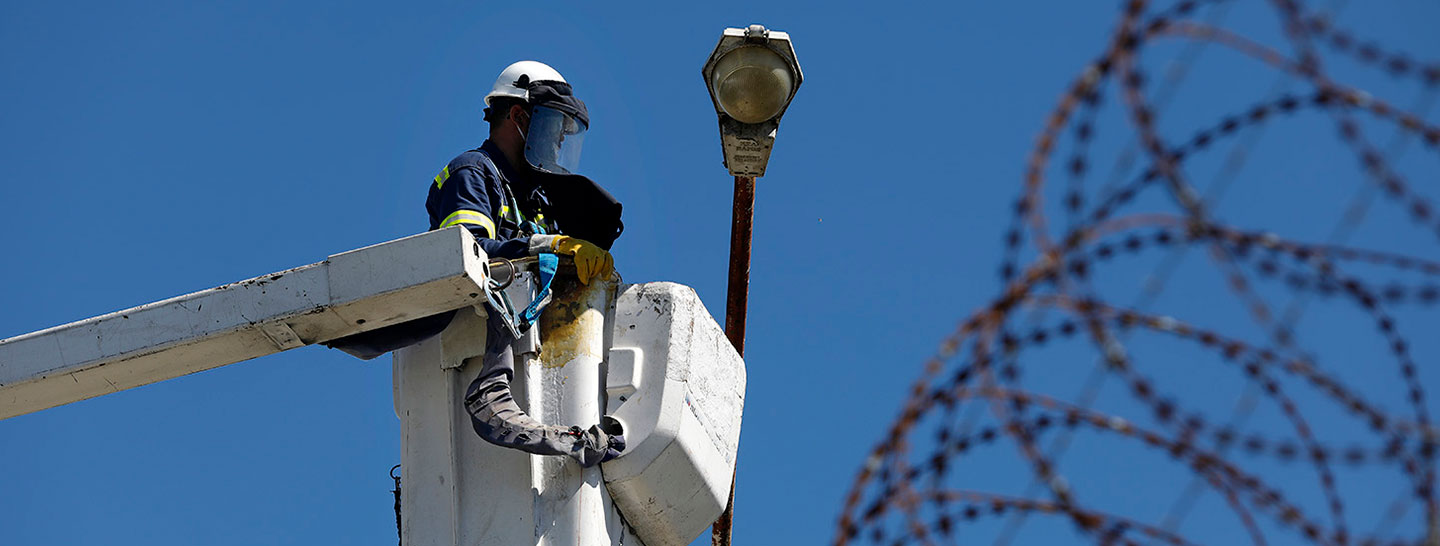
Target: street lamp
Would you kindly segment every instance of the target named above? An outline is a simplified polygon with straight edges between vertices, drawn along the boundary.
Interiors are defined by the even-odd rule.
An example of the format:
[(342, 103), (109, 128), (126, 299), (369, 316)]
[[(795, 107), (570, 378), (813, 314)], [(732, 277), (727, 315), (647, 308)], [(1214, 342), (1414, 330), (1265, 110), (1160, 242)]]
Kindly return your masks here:
[(788, 33), (768, 30), (761, 25), (755, 24), (745, 29), (727, 28), (701, 71), (718, 115), (725, 164), (733, 176), (763, 177), (779, 122), (803, 79)]
[[(763, 25), (754, 24), (745, 29), (727, 28), (703, 68), (702, 73), (718, 116), (725, 165), (735, 180), (725, 326), (726, 335), (738, 353), (743, 357), (754, 204), (755, 178), (764, 175), (780, 120), (803, 80), (803, 76), (787, 33), (767, 30)], [(727, 506), (712, 528), (712, 545), (729, 546), (733, 510), (734, 478)]]

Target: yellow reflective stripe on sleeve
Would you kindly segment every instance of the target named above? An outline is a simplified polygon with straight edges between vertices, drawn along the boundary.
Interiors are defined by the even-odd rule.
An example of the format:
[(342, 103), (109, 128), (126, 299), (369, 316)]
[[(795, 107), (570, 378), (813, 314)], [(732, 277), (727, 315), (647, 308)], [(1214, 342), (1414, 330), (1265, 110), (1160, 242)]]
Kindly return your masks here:
[(450, 173), (447, 165), (434, 179), (437, 190), (442, 187), (444, 182), (449, 179)]
[(468, 224), (479, 225), (485, 228), (489, 238), (495, 238), (496, 234), (495, 226), (490, 218), (483, 214), (477, 211), (461, 209), (454, 212), (447, 216), (441, 224), (438, 229), (441, 229), (461, 224)]

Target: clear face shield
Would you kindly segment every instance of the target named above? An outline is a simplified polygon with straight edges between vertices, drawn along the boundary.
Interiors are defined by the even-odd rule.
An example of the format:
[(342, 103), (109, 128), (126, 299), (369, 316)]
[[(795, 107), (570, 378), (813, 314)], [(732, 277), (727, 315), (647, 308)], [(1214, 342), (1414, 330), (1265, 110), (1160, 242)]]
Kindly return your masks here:
[(543, 106), (535, 106), (533, 110), (526, 135), (525, 156), (530, 164), (540, 169), (559, 174), (571, 174), (577, 171), (584, 137), (588, 127), (585, 123), (567, 114), (555, 109)]

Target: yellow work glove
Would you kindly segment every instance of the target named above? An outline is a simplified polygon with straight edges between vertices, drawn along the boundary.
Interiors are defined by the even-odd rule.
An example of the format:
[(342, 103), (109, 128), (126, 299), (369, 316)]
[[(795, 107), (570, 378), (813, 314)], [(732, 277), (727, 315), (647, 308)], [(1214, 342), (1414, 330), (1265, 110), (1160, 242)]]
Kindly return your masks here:
[(577, 276), (582, 284), (587, 284), (591, 279), (604, 278), (608, 277), (613, 270), (613, 258), (610, 253), (587, 241), (568, 236), (560, 235), (555, 238), (552, 244), (552, 249), (555, 253), (573, 256), (577, 271)]

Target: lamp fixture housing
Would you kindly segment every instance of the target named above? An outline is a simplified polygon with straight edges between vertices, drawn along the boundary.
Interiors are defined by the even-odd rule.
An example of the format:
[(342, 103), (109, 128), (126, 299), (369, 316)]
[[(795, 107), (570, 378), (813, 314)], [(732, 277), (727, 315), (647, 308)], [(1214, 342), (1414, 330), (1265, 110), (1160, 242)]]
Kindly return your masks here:
[(764, 175), (780, 120), (803, 80), (803, 75), (787, 33), (768, 30), (764, 26), (756, 24), (744, 29), (727, 28), (703, 68), (702, 73), (718, 116), (725, 165), (733, 176), (759, 177)]

